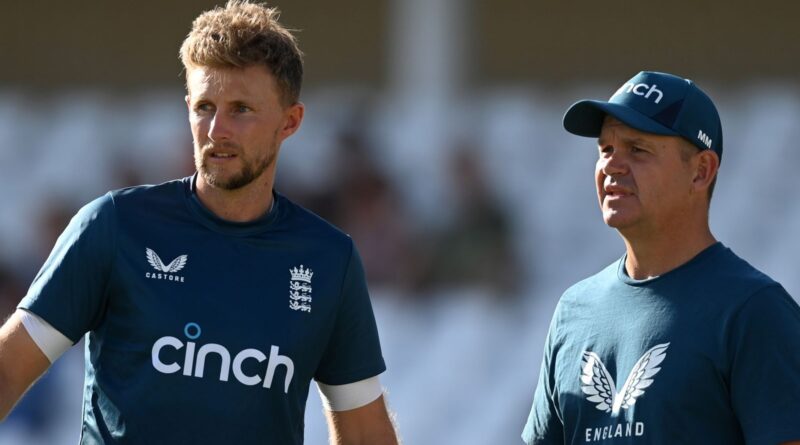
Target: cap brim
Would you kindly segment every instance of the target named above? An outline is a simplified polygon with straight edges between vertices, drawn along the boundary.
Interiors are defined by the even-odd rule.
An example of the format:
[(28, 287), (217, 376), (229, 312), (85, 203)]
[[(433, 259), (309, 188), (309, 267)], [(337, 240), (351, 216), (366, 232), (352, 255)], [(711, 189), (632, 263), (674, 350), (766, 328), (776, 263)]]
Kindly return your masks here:
[(629, 126), (643, 132), (663, 135), (678, 136), (677, 132), (657, 122), (635, 110), (625, 105), (601, 101), (589, 100), (582, 100), (574, 104), (568, 109), (563, 118), (563, 126), (569, 132), (580, 136), (591, 137), (599, 137), (605, 116), (609, 115)]

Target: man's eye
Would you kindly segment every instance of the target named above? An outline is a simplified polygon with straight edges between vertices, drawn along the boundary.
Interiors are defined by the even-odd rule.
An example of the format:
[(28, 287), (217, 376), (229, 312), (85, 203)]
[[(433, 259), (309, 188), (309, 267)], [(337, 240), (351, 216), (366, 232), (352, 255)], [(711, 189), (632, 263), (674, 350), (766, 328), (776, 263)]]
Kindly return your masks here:
[(243, 113), (247, 112), (251, 110), (248, 106), (242, 105), (238, 105), (235, 109), (235, 111), (239, 113)]
[(207, 103), (199, 103), (195, 106), (195, 110), (198, 111), (205, 112), (211, 110), (212, 108), (211, 104)]

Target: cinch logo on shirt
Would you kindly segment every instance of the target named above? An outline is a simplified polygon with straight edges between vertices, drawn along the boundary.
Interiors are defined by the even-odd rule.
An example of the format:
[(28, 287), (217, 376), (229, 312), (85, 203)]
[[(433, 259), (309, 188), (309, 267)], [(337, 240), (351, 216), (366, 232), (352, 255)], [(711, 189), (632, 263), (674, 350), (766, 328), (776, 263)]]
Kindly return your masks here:
[(658, 94), (657, 98), (654, 98), (654, 101), (657, 105), (663, 97), (663, 92), (657, 89), (656, 83), (651, 86), (644, 83), (634, 84), (629, 82), (620, 87), (611, 97), (624, 93), (632, 93), (639, 96), (643, 96), (645, 99), (649, 99), (652, 94), (656, 93)]
[[(655, 346), (648, 350), (643, 355), (634, 365), (621, 389), (618, 392), (614, 380), (597, 354), (589, 351), (583, 351), (580, 380), (582, 393), (586, 394), (588, 402), (596, 403), (597, 410), (611, 413), (611, 418), (616, 418), (621, 409), (627, 409), (634, 405), (637, 399), (645, 393), (645, 389), (652, 385), (654, 376), (660, 371), (660, 365), (666, 356), (666, 351), (670, 343), (664, 343)], [(586, 428), (585, 435), (586, 442), (617, 437), (643, 436), (644, 432), (644, 423), (636, 422), (634, 426), (630, 423), (591, 428)]]
[(174, 259), (167, 265), (165, 265), (157, 254), (151, 248), (146, 248), (146, 257), (148, 262), (158, 273), (146, 272), (145, 277), (149, 279), (155, 279), (179, 282), (184, 282), (184, 276), (173, 275), (184, 268), (188, 260), (188, 255), (181, 255)]
[[(180, 339), (170, 336), (165, 336), (157, 339), (152, 348), (151, 357), (153, 367), (158, 371), (165, 374), (172, 374), (182, 370), (184, 376), (190, 377), (203, 378), (205, 369), (205, 360), (210, 353), (218, 355), (220, 363), (219, 381), (228, 381), (231, 370), (235, 379), (244, 385), (253, 386), (260, 384), (265, 388), (270, 389), (273, 382), (275, 371), (282, 364), (286, 369), (284, 387), (284, 392), (288, 394), (288, 389), (293, 377), (294, 369), (293, 361), (289, 357), (280, 355), (278, 346), (271, 345), (269, 357), (263, 352), (257, 349), (249, 348), (238, 352), (231, 362), (231, 354), (226, 347), (215, 343), (209, 343), (201, 345), (198, 350), (196, 342), (188, 341), (184, 344)], [(164, 363), (160, 357), (161, 350), (167, 346), (179, 350), (186, 347), (183, 365), (172, 363)], [(241, 365), (247, 360), (254, 360), (261, 362), (268, 360), (267, 370), (263, 379), (258, 375), (245, 375)], [(191, 340), (195, 340), (201, 336), (201, 327), (195, 323), (188, 323), (184, 329), (184, 334)]]

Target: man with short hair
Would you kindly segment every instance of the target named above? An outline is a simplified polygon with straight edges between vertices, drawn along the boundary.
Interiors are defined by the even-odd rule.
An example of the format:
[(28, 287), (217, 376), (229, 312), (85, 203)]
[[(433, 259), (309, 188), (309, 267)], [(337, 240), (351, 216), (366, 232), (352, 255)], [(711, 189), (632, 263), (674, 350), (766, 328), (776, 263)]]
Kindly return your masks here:
[(27, 388), (62, 353), (87, 333), (85, 386), (81, 443), (257, 443), (283, 445), (303, 443), (304, 411), (311, 379), (318, 381), (328, 417), (332, 444), (397, 444), (397, 438), (387, 412), (378, 376), (385, 368), (361, 262), (350, 237), (273, 190), (277, 158), (281, 143), (298, 129), (305, 113), (299, 98), (303, 67), (302, 58), (294, 37), (278, 21), (277, 9), (238, 0), (199, 15), (180, 52), (186, 70), (187, 102), (197, 174), (155, 186), (141, 186), (111, 192), (82, 208), (69, 224), (17, 309), (0, 330), (0, 415), (4, 417)]
[(619, 231), (627, 248), (623, 257), (599, 273), (572, 286), (561, 297), (550, 326), (532, 409), (522, 436), (527, 444), (576, 444), (581, 443), (638, 444), (718, 443), (723, 444), (800, 444), (800, 308), (779, 284), (762, 274), (714, 238), (708, 224), (709, 202), (723, 151), (721, 123), (714, 103), (692, 81), (664, 73), (640, 72), (615, 92), (608, 102), (587, 100), (575, 103), (564, 116), (564, 127), (573, 134), (598, 138), (598, 159), (595, 172), (598, 197), (605, 223)]

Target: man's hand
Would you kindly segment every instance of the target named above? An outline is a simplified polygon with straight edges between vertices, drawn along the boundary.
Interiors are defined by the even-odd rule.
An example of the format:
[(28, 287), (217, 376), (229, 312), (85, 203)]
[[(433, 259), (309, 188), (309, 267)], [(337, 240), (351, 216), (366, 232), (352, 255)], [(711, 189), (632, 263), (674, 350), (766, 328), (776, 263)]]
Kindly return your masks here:
[(387, 410), (383, 395), (371, 403), (355, 409), (344, 411), (326, 411), (329, 428), (331, 445), (398, 445), (398, 440), (396, 432)]
[(21, 319), (21, 310), (17, 309), (0, 329), (0, 420), (4, 419), (33, 382), (47, 370), (50, 365), (49, 360), (32, 339), (23, 325)]

